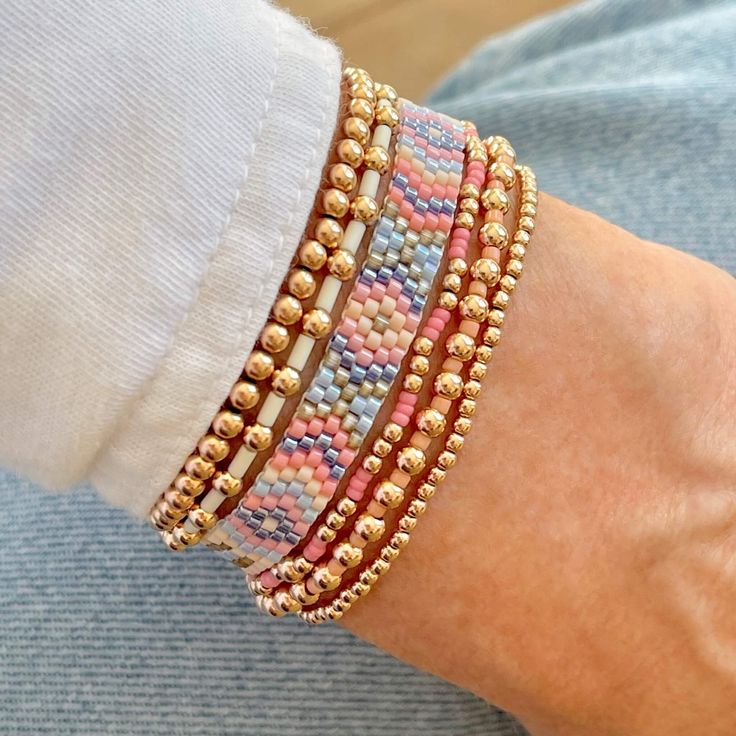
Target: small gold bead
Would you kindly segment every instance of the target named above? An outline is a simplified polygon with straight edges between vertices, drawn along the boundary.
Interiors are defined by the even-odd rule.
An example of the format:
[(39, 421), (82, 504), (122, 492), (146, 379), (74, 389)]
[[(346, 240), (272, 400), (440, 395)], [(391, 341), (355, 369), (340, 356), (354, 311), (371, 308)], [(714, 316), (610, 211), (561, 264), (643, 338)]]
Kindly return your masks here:
[(454, 220), (454, 225), (461, 228), (471, 230), (475, 227), (475, 219), (474, 215), (468, 212), (459, 212), (456, 216)]
[(274, 596), (274, 604), (277, 608), (286, 613), (295, 613), (301, 610), (301, 604), (296, 600), (286, 591), (277, 591)]
[(365, 149), (364, 159), (365, 165), (368, 169), (372, 169), (377, 171), (380, 173), (384, 173), (388, 168), (390, 161), (389, 153), (382, 146), (371, 146)]
[(499, 286), (502, 290), (508, 294), (512, 294), (516, 286), (516, 280), (512, 275), (506, 274), (502, 276), (499, 282)]
[[(410, 540), (410, 535), (407, 530), (403, 530), (394, 533), (389, 540), (389, 545), (398, 550), (405, 548), (408, 544)], [(411, 517), (407, 517), (415, 524), (416, 520)]]
[(332, 555), (335, 560), (341, 565), (348, 568), (352, 568), (356, 566), (362, 561), (363, 555), (362, 549), (354, 546), (348, 542), (342, 542), (335, 547)]
[(372, 448), (372, 452), (380, 458), (386, 458), (390, 453), (392, 448), (392, 444), (383, 438), (377, 438), (373, 443)]
[(321, 565), (316, 568), (312, 574), (312, 578), (321, 591), (331, 591), (338, 587), (341, 581), (341, 576), (335, 575), (330, 572), (326, 565)]
[(436, 437), (444, 432), (446, 424), (446, 418), (442, 413), (435, 409), (430, 407), (421, 410), (418, 414), (416, 420), (417, 428), (424, 434), (429, 437)]
[(459, 275), (450, 273), (448, 273), (443, 277), (442, 286), (446, 289), (455, 293), (458, 293), (460, 290), (462, 285), (462, 281)]
[(337, 531), (343, 527), (346, 521), (346, 517), (335, 510), (331, 510), (325, 518), (325, 523), (329, 528)]
[(319, 211), (324, 214), (337, 218), (345, 216), (349, 210), (350, 205), (350, 201), (347, 195), (339, 189), (335, 188), (329, 188), (322, 192), (319, 203)]
[(384, 99), (388, 100), (392, 103), (396, 103), (399, 98), (397, 93), (395, 89), (391, 86), (387, 84), (381, 84), (377, 86), (377, 99)]
[(172, 533), (176, 541), (181, 545), (186, 547), (197, 543), (202, 539), (202, 531), (190, 532), (181, 527), (179, 527), (174, 529)]
[(474, 415), (476, 407), (476, 401), (472, 399), (466, 398), (460, 402), (458, 409), (460, 416), (471, 417)]
[(275, 371), (272, 377), (271, 389), (277, 395), (283, 398), (293, 395), (298, 391), (301, 385), (301, 378), (299, 372), (288, 366), (286, 366)]
[(360, 118), (369, 125), (374, 121), (374, 107), (369, 101), (359, 98), (355, 98), (350, 100), (348, 107), (349, 109), (350, 115)]
[(299, 581), (291, 585), (289, 591), (294, 599), (303, 605), (311, 605), (317, 602), (319, 595), (310, 593), (307, 588), (304, 582)]
[(413, 499), (410, 503), (407, 509), (407, 515), (416, 518), (420, 517), (426, 510), (426, 502), (419, 499)]
[(474, 216), (478, 215), (480, 208), (478, 200), (473, 198), (464, 198), (459, 201), (458, 207), (461, 212), (465, 212), (469, 213)]
[(242, 480), (233, 476), (229, 472), (219, 471), (214, 476), (212, 482), (212, 487), (227, 497), (232, 497), (238, 494), (242, 488)]
[(457, 332), (450, 335), (447, 339), (445, 345), (449, 355), (463, 361), (469, 360), (473, 355), (475, 347), (475, 342), (470, 336), (461, 332)]
[(179, 473), (174, 482), (174, 488), (183, 494), (192, 497), (199, 495), (204, 489), (204, 485), (202, 480), (196, 479), (191, 477), (185, 473)]
[(382, 433), (384, 438), (390, 442), (395, 443), (399, 441), (403, 434), (403, 428), (398, 424), (394, 422), (388, 422), (384, 427)]
[(330, 315), (326, 310), (319, 308), (315, 308), (308, 311), (303, 317), (302, 322), (304, 335), (305, 334), (315, 339), (320, 339), (326, 336), (330, 331), (332, 327), (332, 320)]
[[(274, 319), (282, 325), (291, 325), (298, 321), (302, 313), (302, 307), (300, 301), (292, 295), (288, 294), (281, 294), (274, 303), (273, 311)], [(323, 247), (315, 241), (308, 241), (321, 248)], [(302, 249), (308, 244), (306, 243), (302, 247)]]
[(368, 101), (371, 103), (375, 103), (376, 97), (372, 82), (370, 82), (368, 77), (364, 82), (360, 82), (350, 87), (349, 94), (353, 97), (363, 99)]
[(399, 557), (400, 551), (394, 547), (389, 545), (382, 548), (379, 554), (380, 555), (380, 559), (390, 563), (394, 561)]
[(174, 488), (169, 488), (163, 495), (163, 499), (164, 503), (161, 508), (162, 513), (166, 511), (167, 507), (176, 512), (180, 515), (187, 511), (194, 503), (194, 499), (190, 496)]
[(274, 360), (271, 355), (263, 351), (255, 350), (251, 354), (246, 361), (244, 369), (247, 376), (254, 380), (260, 381), (266, 379), (273, 373), (274, 367)]
[(378, 575), (371, 569), (369, 568), (362, 571), (359, 577), (359, 583), (369, 588), (374, 586), (378, 579)]
[(243, 420), (241, 414), (227, 410), (220, 410), (213, 420), (212, 426), (215, 433), (218, 437), (229, 439), (235, 437), (242, 431), (243, 425)]
[(440, 467), (434, 466), (429, 472), (427, 478), (428, 482), (429, 482), (436, 486), (440, 485), (446, 478), (446, 471)]
[(244, 444), (251, 449), (255, 451), (260, 451), (266, 449), (271, 445), (273, 438), (273, 433), (270, 427), (267, 427), (258, 423), (255, 423), (245, 428), (243, 435), (244, 439)]
[(229, 396), (230, 401), (237, 409), (246, 410), (253, 408), (258, 402), (260, 397), (260, 393), (258, 388), (255, 384), (248, 381), (240, 381), (233, 386)]
[(436, 462), (438, 466), (444, 470), (448, 470), (455, 466), (457, 461), (457, 457), (455, 453), (449, 450), (443, 450), (438, 456)]
[(480, 196), (480, 189), (476, 184), (468, 182), (461, 185), (459, 192), (459, 196), (464, 199), (467, 198), (478, 199)]
[[(505, 319), (505, 311), (495, 308), (490, 310), (488, 316), (487, 320), (488, 324), (499, 328), (503, 326)], [(500, 337), (500, 330), (499, 335)]]
[(333, 542), (336, 536), (336, 532), (323, 524), (318, 527), (316, 534), (317, 539), (323, 542), (328, 543)]
[(362, 464), (362, 468), (371, 475), (375, 475), (380, 472), (383, 462), (381, 458), (373, 454), (368, 454), (363, 460)]
[(499, 211), (504, 214), (508, 212), (510, 205), (510, 201), (508, 196), (504, 190), (496, 187), (484, 190), (481, 196), (481, 202), (484, 208), (490, 211), (492, 210)]
[(288, 346), (290, 339), (288, 330), (282, 325), (276, 322), (270, 322), (265, 325), (260, 335), (260, 342), (263, 348), (268, 352), (273, 354), (281, 352)]
[(208, 512), (201, 508), (197, 507), (190, 510), (188, 514), (188, 518), (195, 527), (201, 531), (206, 531), (214, 527), (218, 520), (216, 514)]
[(464, 438), (462, 434), (456, 433), (451, 433), (447, 438), (445, 443), (445, 447), (450, 451), (456, 453), (461, 450), (464, 444)]
[(501, 275), (501, 270), (498, 264), (495, 260), (488, 258), (481, 258), (474, 262), (471, 268), (471, 274), (473, 278), (481, 282), (488, 287), (494, 287), (498, 282)]
[(357, 186), (358, 178), (354, 168), (348, 164), (343, 162), (334, 164), (329, 168), (327, 177), (329, 182), (332, 186), (345, 192), (349, 193)]
[(462, 277), (466, 274), (468, 270), (468, 265), (466, 260), (462, 258), (457, 257), (450, 260), (448, 264), (448, 272), (456, 274)]
[(480, 229), (478, 237), (481, 243), (486, 246), (492, 246), (501, 249), (505, 248), (508, 243), (508, 231), (502, 223), (496, 222), (486, 222)]
[(413, 476), (421, 472), (424, 468), (426, 464), (426, 458), (425, 454), (421, 449), (410, 446), (401, 449), (397, 455), (396, 462), (397, 466), (400, 470)]
[(530, 233), (523, 230), (516, 230), (513, 237), (513, 242), (522, 245), (525, 249), (529, 246), (531, 239)]
[(363, 513), (355, 522), (354, 529), (360, 538), (367, 542), (374, 542), (381, 538), (385, 530), (385, 522), (367, 513)]
[(470, 378), (474, 380), (481, 380), (486, 377), (487, 371), (487, 366), (484, 364), (479, 362), (475, 362), (471, 364), (469, 372)]
[(356, 141), (346, 138), (338, 142), (336, 146), (336, 154), (340, 161), (347, 164), (355, 169), (362, 164), (364, 151), (362, 146)]
[(296, 268), (289, 273), (287, 281), (289, 292), (299, 299), (303, 300), (307, 299), (313, 295), (316, 289), (316, 281), (314, 275), (308, 270), (300, 268)]
[(458, 301), (458, 296), (451, 291), (442, 291), (438, 298), (438, 306), (449, 311), (453, 311), (457, 307)]
[(509, 164), (502, 162), (493, 162), (489, 168), (489, 172), (493, 178), (498, 179), (507, 190), (514, 186), (516, 175), (513, 168)]
[(184, 549), (184, 545), (180, 544), (174, 537), (173, 532), (168, 531), (162, 533), (161, 537), (165, 544), (173, 551), (181, 551)]
[(405, 377), (403, 381), (403, 388), (407, 391), (415, 394), (420, 392), (422, 388), (423, 384), (423, 379), (419, 376), (413, 373), (408, 373)]
[(214, 463), (207, 461), (198, 454), (193, 454), (188, 457), (184, 466), (186, 473), (196, 480), (205, 480), (211, 477), (215, 471), (215, 467)]
[(530, 234), (534, 232), (535, 226), (535, 221), (531, 217), (525, 216), (521, 216), (518, 221), (518, 228), (522, 231), (526, 232)]
[(525, 216), (532, 218), (535, 218), (537, 214), (537, 206), (528, 202), (524, 202), (521, 206), (519, 210), (520, 215)]
[(351, 499), (347, 497), (343, 497), (337, 502), (336, 507), (337, 511), (347, 517), (352, 515), (356, 512), (357, 508), (356, 502)]
[(491, 361), (492, 355), (492, 348), (487, 345), (481, 345), (476, 348), (475, 357), (477, 361), (486, 364)]
[(377, 575), (380, 576), (385, 575), (389, 570), (391, 564), (381, 559), (378, 559), (372, 564), (370, 569)]
[(505, 310), (508, 306), (510, 301), (509, 296), (506, 292), (502, 291), (497, 291), (493, 294), (492, 301), (492, 305), (498, 309)]
[(423, 376), (427, 374), (430, 366), (427, 357), (420, 355), (414, 355), (409, 362), (409, 370), (418, 375)]
[(209, 434), (202, 437), (198, 444), (198, 450), (201, 457), (210, 462), (215, 463), (220, 462), (228, 455), (230, 447), (228, 442), (213, 434)]
[(366, 146), (370, 139), (370, 128), (366, 122), (357, 117), (353, 116), (346, 118), (343, 124), (343, 131), (347, 137), (357, 142), (362, 146)]
[(397, 111), (392, 107), (387, 105), (385, 106), (380, 106), (376, 108), (375, 118), (378, 123), (386, 125), (393, 128), (400, 122), (400, 117)]
[(303, 574), (301, 571), (297, 570), (292, 560), (287, 558), (271, 569), (275, 576), (280, 580), (289, 583), (295, 583), (303, 579)]
[(437, 489), (435, 485), (431, 483), (427, 482), (422, 482), (419, 486), (417, 490), (417, 497), (421, 500), (427, 501), (431, 499), (435, 494)]
[(414, 340), (413, 349), (418, 355), (427, 356), (431, 355), (434, 348), (434, 343), (431, 339), (421, 336)]
[(463, 318), (471, 320), (479, 323), (485, 320), (488, 314), (489, 306), (486, 299), (476, 294), (471, 294), (466, 296), (460, 301), (459, 308), (460, 314)]
[(467, 417), (458, 417), (453, 424), (453, 430), (459, 434), (464, 435), (468, 434), (472, 428), (472, 420)]
[(466, 382), (464, 386), (463, 393), (466, 397), (475, 399), (480, 395), (481, 389), (481, 385), (478, 381), (470, 379)]
[(354, 591), (352, 585), (351, 588), (343, 591), (340, 595), (339, 598), (342, 604), (348, 607), (353, 603), (359, 598), (359, 594)]
[(460, 376), (454, 373), (448, 372), (441, 372), (435, 379), (433, 389), (438, 396), (452, 400), (458, 398), (461, 394), (463, 386), (463, 382)]
[[(314, 236), (319, 243), (327, 248), (331, 249), (339, 246), (344, 236), (344, 231), (342, 225), (334, 219), (327, 217), (321, 217), (316, 222), (314, 228)], [(308, 296), (311, 296), (312, 291)]]
[(377, 220), (380, 210), (378, 205), (375, 199), (367, 195), (357, 195), (351, 204), (351, 211), (355, 219), (368, 224), (372, 224)]
[(515, 258), (510, 258), (506, 264), (506, 273), (511, 276), (518, 280), (521, 276), (523, 272), (523, 262)]
[(502, 334), (500, 328), (494, 325), (491, 325), (484, 331), (483, 336), (483, 340), (486, 345), (492, 347), (496, 346), (499, 342)]
[(374, 491), (374, 499), (382, 506), (388, 509), (392, 509), (398, 507), (404, 499), (404, 492), (402, 488), (396, 484), (387, 480), (383, 480)]
[(354, 276), (357, 268), (356, 258), (348, 250), (336, 249), (328, 260), (328, 268), (331, 274), (342, 281), (346, 281)]

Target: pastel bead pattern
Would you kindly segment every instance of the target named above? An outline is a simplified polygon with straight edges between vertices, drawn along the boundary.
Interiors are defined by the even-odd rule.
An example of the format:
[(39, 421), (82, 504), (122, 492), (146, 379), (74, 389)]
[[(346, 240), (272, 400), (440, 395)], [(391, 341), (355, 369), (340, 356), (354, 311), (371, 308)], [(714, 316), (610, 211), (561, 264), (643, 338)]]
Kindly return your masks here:
[(278, 562), (300, 542), (326, 506), (356, 456), (399, 372), (399, 367), (414, 338), (452, 226), (462, 174), (465, 131), (459, 122), (406, 102), (402, 106), (391, 185), (380, 218), (372, 234), (368, 255), (320, 366), (278, 448), (238, 507), (209, 533), (207, 540), (253, 576)]

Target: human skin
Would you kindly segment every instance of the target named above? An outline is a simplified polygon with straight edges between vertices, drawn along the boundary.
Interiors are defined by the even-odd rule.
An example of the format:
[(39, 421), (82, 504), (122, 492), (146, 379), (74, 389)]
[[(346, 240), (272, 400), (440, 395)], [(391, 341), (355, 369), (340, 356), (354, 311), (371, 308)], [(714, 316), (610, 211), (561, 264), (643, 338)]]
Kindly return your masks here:
[(402, 659), (464, 687), (516, 714), (535, 735), (576, 736), (671, 736), (707, 732), (711, 736), (736, 732), (736, 467), (736, 280), (719, 269), (668, 247), (645, 242), (597, 217), (544, 194), (540, 199), (537, 230), (481, 395), (471, 432), (460, 457), (392, 569), (341, 621), (346, 627)]

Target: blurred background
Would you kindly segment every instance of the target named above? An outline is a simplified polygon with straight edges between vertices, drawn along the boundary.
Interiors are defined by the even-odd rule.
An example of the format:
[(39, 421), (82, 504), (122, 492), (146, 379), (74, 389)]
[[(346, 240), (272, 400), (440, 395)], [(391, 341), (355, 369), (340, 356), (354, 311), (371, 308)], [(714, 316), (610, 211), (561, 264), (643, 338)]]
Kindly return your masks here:
[[(343, 50), (347, 61), (366, 68), (375, 79), (391, 83), (405, 97), (419, 101), (434, 84), (478, 43), (489, 36), (542, 14), (570, 4), (570, 0), (517, 0), (512, 3), (495, 0), (280, 0), (280, 4), (297, 16), (307, 19), (315, 30), (334, 39)], [(397, 65), (396, 55), (385, 50), (401, 46), (403, 64)]]

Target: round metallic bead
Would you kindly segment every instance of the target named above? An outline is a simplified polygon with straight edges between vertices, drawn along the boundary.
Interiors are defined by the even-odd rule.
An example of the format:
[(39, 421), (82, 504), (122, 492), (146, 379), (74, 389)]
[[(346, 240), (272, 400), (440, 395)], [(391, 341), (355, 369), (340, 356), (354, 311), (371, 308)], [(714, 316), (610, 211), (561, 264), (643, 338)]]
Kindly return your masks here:
[(470, 378), (474, 380), (482, 380), (487, 374), (487, 365), (479, 362), (473, 362), (470, 367), (469, 374)]
[(370, 128), (366, 122), (357, 117), (351, 116), (345, 119), (342, 128), (347, 137), (357, 142), (364, 147), (370, 142)]
[(466, 361), (472, 358), (475, 348), (475, 342), (470, 336), (461, 332), (457, 332), (450, 335), (447, 339), (445, 345), (447, 351), (449, 355), (462, 361)]
[(427, 476), (427, 481), (431, 483), (436, 486), (442, 484), (446, 478), (447, 472), (443, 469), (437, 466), (431, 468)]
[(412, 476), (416, 475), (422, 471), (426, 464), (426, 458), (425, 454), (421, 449), (410, 446), (400, 449), (397, 455), (396, 462), (398, 468), (402, 471)]
[(316, 222), (314, 226), (314, 236), (318, 243), (327, 248), (332, 249), (338, 247), (342, 242), (344, 235), (344, 230), (341, 224), (335, 219), (328, 217), (321, 217)]
[(427, 501), (434, 497), (436, 493), (437, 489), (435, 485), (431, 483), (427, 482), (422, 482), (417, 489), (417, 497), (421, 500)]
[[(500, 328), (504, 325), (505, 318), (505, 311), (495, 308), (489, 311), (487, 319), (488, 324), (495, 327)], [(499, 338), (500, 336), (500, 329), (499, 330)]]
[(177, 475), (173, 485), (176, 490), (185, 495), (192, 497), (199, 495), (204, 489), (204, 485), (203, 481), (192, 477), (182, 472)]
[(381, 146), (371, 146), (365, 149), (364, 160), (365, 166), (370, 169), (383, 173), (387, 170), (390, 163), (390, 158), (388, 152)]
[(487, 300), (479, 295), (473, 294), (469, 294), (460, 301), (459, 308), (460, 314), (463, 318), (471, 320), (479, 323), (484, 321), (488, 315), (489, 307)]
[(463, 387), (463, 382), (461, 377), (455, 373), (449, 372), (441, 372), (435, 379), (433, 386), (435, 392), (438, 396), (452, 400), (456, 399), (461, 395)]
[(336, 537), (336, 532), (325, 525), (321, 524), (318, 528), (315, 534), (316, 538), (320, 541), (327, 543), (331, 543)]
[(345, 604), (339, 596), (330, 603), (330, 610), (332, 613), (332, 615), (338, 615), (342, 616), (348, 609), (349, 611), (350, 606)]
[(499, 265), (495, 260), (488, 258), (480, 258), (474, 262), (471, 268), (471, 273), (472, 277), (489, 287), (495, 286), (498, 282), (501, 276), (501, 270)]
[(288, 331), (285, 326), (276, 322), (270, 322), (265, 325), (260, 335), (260, 342), (263, 348), (268, 352), (274, 354), (283, 351), (288, 345), (290, 341), (290, 336)]
[(428, 373), (430, 365), (428, 360), (425, 356), (419, 355), (414, 355), (409, 362), (409, 370), (418, 375), (423, 376)]
[(286, 613), (295, 613), (301, 610), (302, 606), (298, 601), (291, 596), (289, 592), (285, 591), (277, 591), (274, 596), (274, 604), (277, 608)]
[(319, 211), (324, 214), (337, 218), (344, 217), (349, 210), (350, 205), (350, 201), (347, 195), (342, 190), (335, 188), (328, 188), (322, 192), (319, 202)]
[(376, 86), (377, 99), (384, 99), (388, 100), (392, 103), (396, 103), (398, 101), (399, 97), (395, 89), (390, 85), (381, 83), (381, 84)]
[(481, 243), (486, 246), (492, 246), (501, 249), (505, 248), (508, 243), (508, 231), (502, 223), (492, 221), (484, 224), (480, 229), (478, 237)]
[(291, 367), (285, 366), (275, 371), (272, 377), (271, 389), (277, 395), (284, 398), (293, 395), (300, 389), (301, 383), (301, 377), (298, 371)]
[(526, 232), (530, 234), (534, 232), (535, 226), (535, 221), (531, 217), (525, 216), (521, 216), (518, 221), (518, 228), (522, 231)]
[(162, 532), (161, 536), (165, 544), (173, 551), (182, 551), (186, 546), (182, 544), (174, 537), (173, 531)]
[(287, 279), (287, 286), (290, 293), (300, 300), (305, 300), (312, 296), (317, 288), (316, 280), (312, 272), (306, 269), (300, 268), (295, 268), (289, 273)]
[(469, 212), (459, 212), (455, 217), (454, 221), (454, 225), (461, 228), (471, 230), (475, 227), (475, 219), (474, 215)]
[(526, 247), (520, 243), (513, 241), (509, 247), (508, 252), (510, 259), (514, 259), (522, 262), (526, 255)]
[(489, 168), (489, 172), (493, 178), (498, 179), (507, 190), (514, 186), (516, 175), (514, 169), (508, 164), (504, 162), (493, 162)]
[(456, 453), (461, 450), (464, 444), (464, 436), (458, 433), (452, 433), (446, 438), (445, 445), (446, 449), (452, 452)]
[(349, 101), (348, 108), (351, 116), (360, 118), (369, 125), (374, 121), (374, 106), (367, 100), (359, 98), (354, 98)]
[[(221, 410), (215, 417), (212, 424), (213, 430), (217, 436), (226, 439), (230, 439), (237, 436), (243, 430), (243, 419), (240, 414), (227, 410)], [(224, 454), (218, 459), (223, 459), (227, 453), (227, 449), (224, 449)], [(202, 453), (200, 448), (200, 455)]]
[(443, 288), (453, 292), (453, 293), (457, 293), (461, 290), (462, 282), (461, 277), (457, 274), (449, 273), (443, 277), (442, 284)]
[(467, 198), (471, 198), (477, 200), (480, 196), (480, 191), (479, 187), (475, 183), (468, 182), (461, 185), (459, 192), (459, 196), (464, 199)]
[(349, 95), (355, 98), (363, 99), (371, 103), (375, 103), (376, 99), (376, 95), (373, 84), (369, 77), (364, 80), (352, 85), (349, 90)]
[(357, 186), (358, 178), (354, 168), (349, 164), (341, 162), (331, 165), (328, 171), (327, 178), (330, 185), (344, 192), (349, 193)]
[(355, 275), (357, 267), (357, 263), (354, 255), (346, 250), (336, 249), (327, 261), (329, 270), (331, 274), (341, 281), (345, 281), (351, 278)]
[(374, 454), (369, 454), (362, 460), (362, 468), (371, 475), (375, 475), (380, 472), (383, 462), (381, 458)]
[(487, 345), (481, 345), (476, 348), (475, 359), (479, 362), (485, 364), (489, 363), (492, 358), (492, 348)]
[(299, 570), (297, 570), (292, 560), (287, 558), (278, 563), (272, 570), (272, 573), (280, 580), (289, 583), (296, 583), (303, 579), (304, 574)]
[(510, 205), (510, 201), (508, 196), (504, 190), (500, 188), (494, 187), (489, 189), (484, 190), (481, 196), (481, 203), (486, 210), (493, 211), (491, 210), (499, 211), (504, 214), (508, 212)]
[(149, 515), (148, 520), (151, 526), (160, 532), (164, 532), (169, 531), (176, 522), (172, 520), (167, 519), (160, 514), (156, 508)]
[(338, 530), (342, 528), (346, 521), (346, 517), (333, 509), (329, 512), (325, 518), (325, 522), (327, 526), (334, 530)]
[(305, 582), (298, 581), (290, 586), (289, 591), (294, 599), (303, 605), (311, 605), (317, 602), (319, 595), (310, 593), (307, 588)]
[(493, 294), (491, 302), (493, 306), (499, 309), (504, 310), (508, 307), (510, 300), (508, 293), (500, 290)]
[(372, 569), (368, 568), (361, 572), (358, 581), (361, 584), (370, 588), (378, 581), (378, 576)]
[(261, 451), (267, 448), (271, 445), (273, 438), (273, 433), (271, 428), (257, 423), (255, 423), (245, 428), (243, 435), (244, 444), (251, 449), (255, 451)]
[(246, 575), (246, 584), (250, 593), (256, 596), (260, 596), (269, 593), (274, 589), (264, 586), (260, 579), (256, 579), (250, 578)]
[[(276, 300), (272, 311), (275, 320), (282, 325), (291, 325), (297, 322), (300, 318), (302, 314), (302, 306), (299, 300), (295, 296), (288, 294), (282, 294)], [(302, 250), (310, 243), (322, 248), (316, 241), (308, 241), (302, 245)]]
[(453, 428), (455, 432), (459, 434), (464, 435), (468, 434), (472, 428), (472, 420), (467, 417), (458, 417), (453, 424)]
[[(260, 392), (258, 388), (255, 384), (248, 381), (240, 381), (234, 385), (230, 393), (229, 398), (233, 406), (241, 410), (247, 410), (253, 408), (258, 403), (260, 396)], [(238, 434), (240, 430), (234, 433)], [(221, 436), (228, 436), (224, 434)], [(236, 436), (234, 434), (229, 436)]]
[(312, 578), (320, 590), (325, 591), (331, 591), (338, 587), (341, 581), (341, 576), (332, 574), (329, 570), (326, 565), (320, 565), (312, 572)]
[(374, 499), (382, 506), (388, 509), (392, 509), (398, 507), (404, 499), (404, 490), (396, 484), (388, 480), (383, 480), (374, 491)]
[(488, 346), (492, 347), (496, 346), (499, 342), (502, 334), (500, 328), (494, 325), (490, 325), (484, 332), (482, 338), (484, 343)]
[(434, 349), (434, 342), (430, 339), (424, 336), (420, 336), (415, 339), (413, 343), (413, 351), (419, 355), (426, 356), (430, 356)]
[(476, 406), (476, 400), (468, 398), (463, 398), (458, 407), (458, 411), (461, 416), (471, 417), (475, 414)]
[(531, 241), (531, 237), (530, 233), (524, 230), (516, 230), (513, 236), (513, 242), (521, 245), (525, 248), (528, 247)]
[(382, 431), (383, 437), (390, 442), (394, 443), (399, 441), (403, 434), (403, 428), (395, 422), (388, 422), (384, 427)]
[(535, 218), (537, 215), (537, 206), (528, 202), (524, 202), (520, 207), (519, 212), (521, 216), (527, 216), (525, 217)]
[(280, 609), (276, 604), (273, 598), (266, 596), (258, 596), (256, 599), (256, 605), (261, 612), (274, 617), (282, 617), (286, 615), (286, 612)]
[(464, 386), (463, 393), (466, 397), (475, 399), (480, 395), (481, 391), (481, 384), (477, 381), (472, 379), (467, 381)]
[(419, 376), (413, 373), (408, 373), (405, 377), (402, 384), (403, 388), (407, 391), (415, 394), (421, 391), (423, 384), (423, 379)]
[(400, 117), (397, 111), (392, 107), (387, 105), (385, 106), (377, 106), (375, 116), (377, 122), (388, 126), (392, 128), (396, 126), (400, 121)]
[(378, 576), (383, 576), (389, 571), (390, 567), (390, 563), (382, 559), (377, 559), (379, 560), (375, 560), (370, 569)]
[(218, 521), (216, 514), (208, 512), (201, 508), (197, 507), (190, 510), (188, 514), (189, 521), (200, 531), (206, 531), (212, 529)]
[(385, 531), (385, 522), (367, 513), (363, 513), (356, 521), (354, 527), (355, 533), (362, 539), (367, 542), (374, 542), (381, 538)]
[(356, 512), (357, 508), (356, 502), (351, 499), (347, 497), (343, 497), (337, 502), (336, 506), (336, 510), (340, 513), (347, 517), (352, 515)]
[(264, 351), (254, 350), (247, 359), (244, 367), (244, 371), (249, 378), (258, 381), (266, 380), (274, 371), (274, 358)]
[(357, 141), (347, 138), (339, 141), (336, 146), (336, 154), (341, 163), (345, 163), (354, 168), (356, 168), (361, 165), (363, 161), (364, 149)]
[(302, 321), (304, 335), (305, 334), (315, 339), (319, 339), (325, 337), (330, 331), (332, 327), (332, 320), (330, 314), (325, 310), (321, 308), (313, 308), (304, 315)]
[(212, 485), (213, 488), (227, 497), (232, 497), (238, 494), (242, 489), (242, 480), (233, 476), (229, 473), (224, 471), (219, 471), (213, 476)]
[(434, 408), (429, 407), (421, 410), (417, 415), (416, 424), (418, 429), (424, 434), (429, 437), (436, 437), (444, 432), (446, 425), (446, 416)]
[[(194, 504), (194, 498), (174, 488), (169, 488), (163, 495), (163, 500), (169, 508), (176, 512), (182, 513), (187, 511)], [(164, 511), (163, 507), (160, 511)]]
[(202, 532), (200, 531), (189, 532), (183, 527), (178, 527), (172, 530), (172, 534), (175, 540), (181, 545), (185, 547), (198, 543), (202, 537)]
[(449, 311), (453, 311), (457, 307), (458, 301), (458, 296), (454, 292), (450, 291), (442, 291), (438, 298), (438, 306)]
[[(408, 544), (410, 540), (410, 532), (406, 530), (402, 530), (394, 533), (391, 537), (389, 541), (389, 545), (394, 548), (399, 550), (405, 548)], [(413, 519), (411, 519), (414, 523), (417, 521)], [(407, 517), (410, 519), (413, 517)]]
[(215, 467), (214, 463), (207, 461), (198, 454), (193, 454), (188, 457), (184, 466), (186, 473), (197, 480), (205, 480), (211, 477), (215, 471)]
[(400, 551), (394, 547), (387, 545), (382, 548), (379, 554), (380, 559), (390, 564), (398, 558)]
[(504, 274), (499, 282), (499, 286), (505, 293), (509, 294), (513, 293), (516, 286), (516, 279), (512, 276), (508, 274)]
[(360, 596), (360, 594), (354, 591), (354, 590), (352, 585), (350, 589), (345, 590), (340, 594), (339, 599), (343, 605), (349, 606), (357, 600)]
[(202, 437), (198, 443), (198, 450), (201, 457), (210, 462), (215, 463), (219, 462), (225, 458), (228, 454), (230, 449), (229, 443), (214, 434), (209, 434)]
[(474, 216), (478, 215), (480, 208), (479, 203), (477, 199), (467, 197), (460, 200), (458, 206), (460, 212), (465, 212), (469, 213)]
[(357, 195), (351, 204), (351, 211), (355, 219), (368, 224), (372, 224), (377, 220), (380, 210), (378, 204), (374, 198), (367, 195)]
[(468, 264), (466, 260), (459, 257), (457, 257), (450, 260), (448, 264), (448, 272), (456, 274), (462, 277), (467, 273), (468, 269)]
[(352, 568), (358, 565), (363, 560), (363, 552), (361, 548), (354, 546), (348, 542), (342, 542), (336, 546), (332, 554), (333, 558), (341, 565), (347, 568)]
[(377, 438), (373, 443), (372, 448), (372, 452), (380, 458), (384, 458), (388, 456), (392, 449), (392, 444), (383, 438)]
[(414, 518), (418, 518), (425, 513), (426, 509), (426, 502), (420, 499), (416, 498), (409, 503), (406, 514)]

